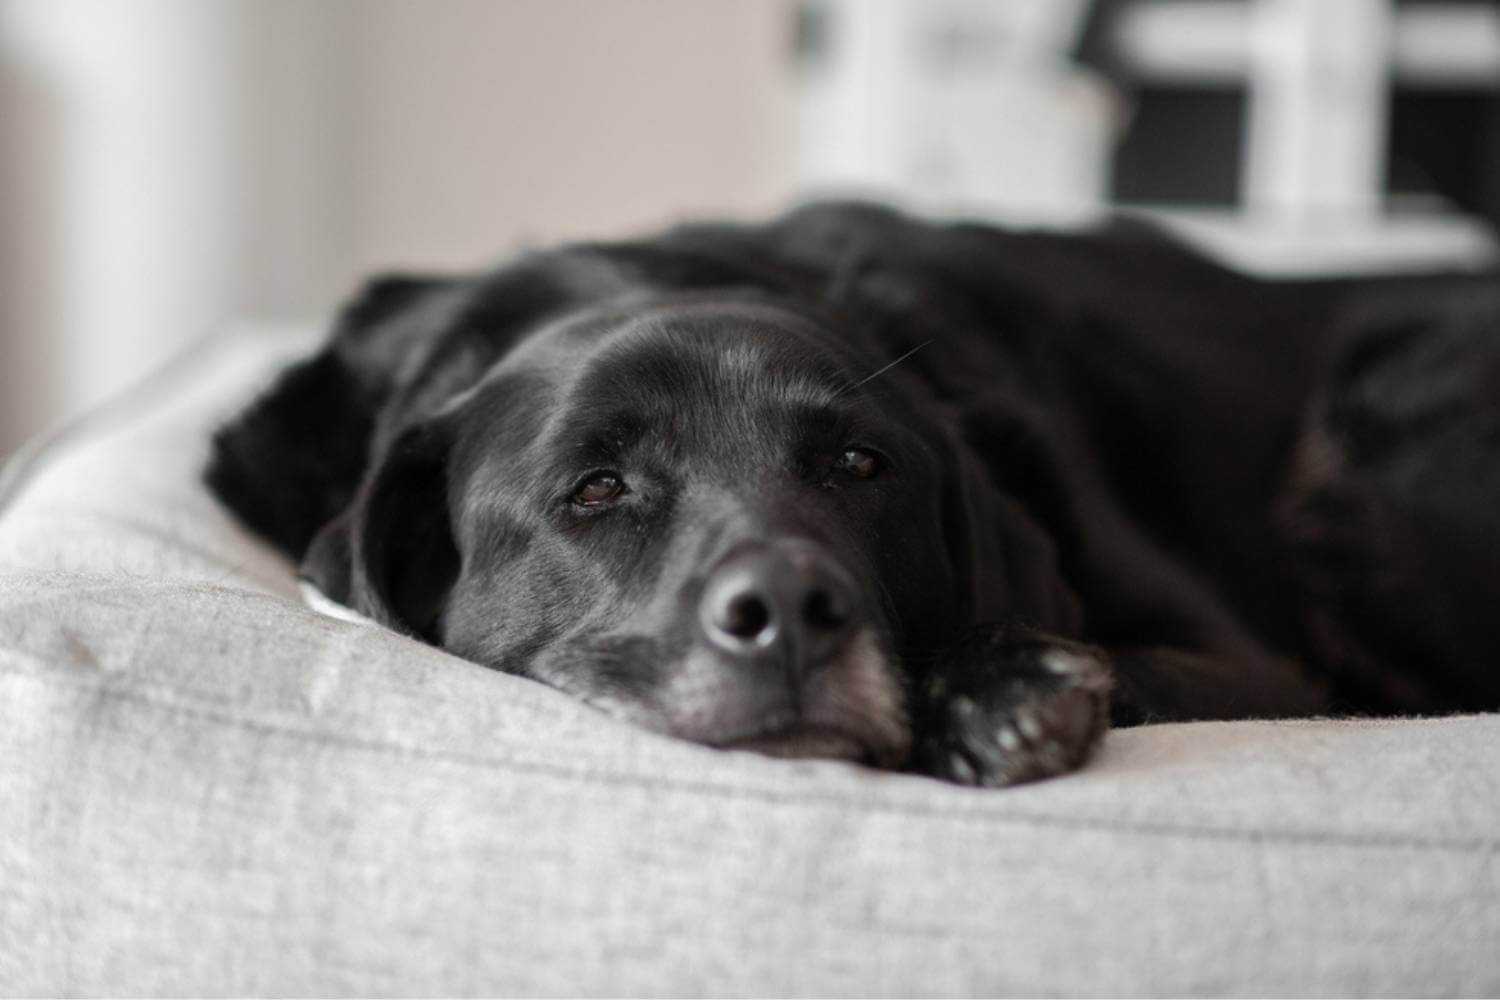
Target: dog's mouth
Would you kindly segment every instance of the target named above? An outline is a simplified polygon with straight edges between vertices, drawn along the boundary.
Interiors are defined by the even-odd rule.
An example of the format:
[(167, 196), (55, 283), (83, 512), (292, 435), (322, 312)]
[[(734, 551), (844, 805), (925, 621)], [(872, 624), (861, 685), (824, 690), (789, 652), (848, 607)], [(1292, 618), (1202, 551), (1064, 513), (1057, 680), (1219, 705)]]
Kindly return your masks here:
[[(657, 647), (614, 639), (604, 643), (558, 645), (528, 668), (527, 675), (571, 694), (607, 714), (656, 731), (718, 749), (749, 751), (770, 757), (838, 760), (880, 768), (897, 768), (907, 759), (911, 737), (899, 682), (872, 629), (860, 629), (839, 656), (821, 668), (795, 693), (753, 686), (745, 671), (728, 670), (717, 658), (700, 649), (680, 662), (654, 691), (598, 683), (600, 675), (622, 672), (619, 665), (661, 660), (663, 655)], [(601, 669), (589, 670), (579, 665), (599, 664)]]
[(701, 734), (695, 739), (723, 749), (745, 750), (777, 758), (815, 758), (839, 760), (884, 768), (897, 767), (907, 758), (911, 736), (901, 693), (890, 666), (871, 629), (862, 629), (834, 661), (818, 671), (814, 681), (804, 686), (796, 704), (789, 703), (762, 714), (752, 724), (724, 728), (706, 740)]
[(746, 750), (769, 756), (783, 758), (811, 758), (834, 759), (864, 763), (870, 760), (869, 749), (863, 741), (844, 730), (831, 726), (798, 720), (790, 725), (715, 744), (722, 749)]

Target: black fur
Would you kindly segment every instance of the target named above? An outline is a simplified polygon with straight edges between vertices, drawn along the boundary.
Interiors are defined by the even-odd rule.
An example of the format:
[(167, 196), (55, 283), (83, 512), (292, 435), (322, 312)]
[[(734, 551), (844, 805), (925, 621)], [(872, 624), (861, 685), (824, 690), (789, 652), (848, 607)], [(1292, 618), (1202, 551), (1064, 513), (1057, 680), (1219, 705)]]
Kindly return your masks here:
[[(838, 753), (976, 783), (1006, 783), (1069, 769), (1085, 758), (1112, 707), (1115, 721), (1496, 708), (1500, 697), (1500, 279), (1493, 275), (1294, 282), (1260, 281), (1228, 271), (1138, 223), (1072, 236), (922, 222), (870, 205), (819, 205), (763, 226), (697, 225), (634, 242), (572, 246), (526, 256), (487, 275), (380, 279), (344, 312), (329, 343), (217, 435), (207, 482), (250, 527), (298, 559), (323, 592), (389, 625), (491, 666), (537, 677), (614, 712), (689, 738), (779, 752)], [(697, 609), (707, 580), (740, 549), (790, 540), (811, 545), (859, 581), (857, 624), (866, 644), (825, 664), (749, 668), (705, 647)], [(629, 489), (602, 512), (569, 501), (581, 477), (600, 468), (621, 473)], [(879, 454), (887, 467), (867, 483), (839, 472), (838, 455), (854, 445)]]

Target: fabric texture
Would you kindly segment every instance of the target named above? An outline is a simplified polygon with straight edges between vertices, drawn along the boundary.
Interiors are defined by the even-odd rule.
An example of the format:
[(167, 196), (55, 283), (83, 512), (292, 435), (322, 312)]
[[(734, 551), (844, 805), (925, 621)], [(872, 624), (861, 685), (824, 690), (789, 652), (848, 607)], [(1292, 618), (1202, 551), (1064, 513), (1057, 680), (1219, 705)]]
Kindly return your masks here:
[(545, 687), (483, 669), (380, 629), (326, 618), (301, 603), (290, 564), (242, 532), (197, 482), (210, 430), (310, 342), (303, 336), (246, 331), (212, 340), (160, 378), (36, 450), (9, 472), (0, 511), (0, 993), (11, 994), (1492, 994), (1500, 990), (1500, 715), (1421, 720), (1256, 722), (1156, 726), (1110, 733), (1100, 758), (1078, 775), (1004, 791), (976, 791), (834, 763), (784, 762), (688, 745), (623, 726)]

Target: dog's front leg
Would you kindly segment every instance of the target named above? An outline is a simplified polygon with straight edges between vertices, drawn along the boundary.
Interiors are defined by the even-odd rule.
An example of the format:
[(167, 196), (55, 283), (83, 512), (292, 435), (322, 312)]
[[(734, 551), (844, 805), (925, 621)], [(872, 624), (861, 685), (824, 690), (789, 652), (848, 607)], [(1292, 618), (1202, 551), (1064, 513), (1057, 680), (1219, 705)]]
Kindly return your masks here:
[(1108, 655), (1095, 647), (1015, 627), (991, 626), (976, 630), (937, 660), (913, 693), (914, 744), (911, 768), (926, 774), (969, 785), (1002, 786), (1058, 775), (1081, 766), (1098, 744), (1110, 721), (1109, 697), (1113, 681)]

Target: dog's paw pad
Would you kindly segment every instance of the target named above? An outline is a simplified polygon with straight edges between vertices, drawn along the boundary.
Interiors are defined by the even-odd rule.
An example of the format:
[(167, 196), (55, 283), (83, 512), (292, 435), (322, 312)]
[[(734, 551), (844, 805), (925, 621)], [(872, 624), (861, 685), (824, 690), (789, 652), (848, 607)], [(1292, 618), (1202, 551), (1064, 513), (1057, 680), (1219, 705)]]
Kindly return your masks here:
[(1049, 650), (1012, 664), (1003, 682), (988, 690), (950, 696), (936, 736), (925, 749), (926, 770), (960, 784), (997, 787), (1054, 776), (1077, 768), (1088, 759), (1108, 726), (1110, 674), (1100, 658), (1085, 652)]

